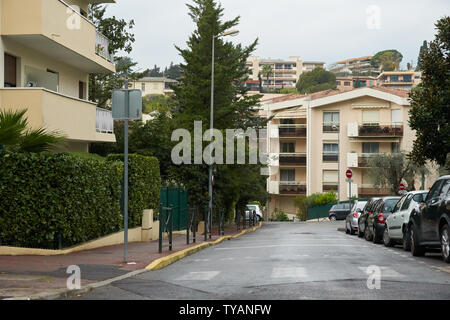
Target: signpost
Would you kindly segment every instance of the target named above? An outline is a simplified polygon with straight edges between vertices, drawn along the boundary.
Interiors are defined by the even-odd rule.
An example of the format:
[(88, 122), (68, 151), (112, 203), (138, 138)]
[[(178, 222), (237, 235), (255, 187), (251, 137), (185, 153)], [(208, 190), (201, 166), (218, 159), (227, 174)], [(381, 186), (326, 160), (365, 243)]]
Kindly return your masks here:
[(347, 181), (349, 184), (349, 199), (353, 198), (352, 197), (352, 190), (351, 185), (353, 181), (352, 177), (353, 175), (353, 174), (352, 170), (348, 169), (346, 172)]
[(121, 90), (114, 90), (112, 93), (112, 115), (114, 120), (124, 120), (124, 187), (123, 191), (124, 199), (123, 205), (124, 225), (124, 263), (128, 262), (128, 120), (140, 120), (142, 117), (142, 92), (139, 90), (128, 90), (128, 80), (125, 80), (125, 89)]

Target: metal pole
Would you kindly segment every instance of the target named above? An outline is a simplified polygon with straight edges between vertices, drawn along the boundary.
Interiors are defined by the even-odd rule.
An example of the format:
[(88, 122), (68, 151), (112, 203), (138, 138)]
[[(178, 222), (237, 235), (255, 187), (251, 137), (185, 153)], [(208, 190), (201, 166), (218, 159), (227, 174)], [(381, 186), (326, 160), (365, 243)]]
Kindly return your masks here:
[[(212, 64), (211, 87), (211, 96), (210, 119), (210, 132), (211, 142), (212, 142), (214, 122), (214, 82), (215, 68), (214, 64), (215, 60), (215, 37), (213, 34), (212, 41)], [(213, 199), (213, 191), (212, 180), (213, 170), (212, 163), (210, 163), (209, 168), (209, 209), (208, 216), (211, 222), (212, 219)], [(212, 159), (212, 143), (210, 149), (210, 155)], [(207, 223), (205, 220), (205, 233), (207, 229)], [(210, 232), (212, 231), (210, 228)], [(210, 238), (211, 240), (211, 233)], [(206, 241), (206, 236), (205, 239)]]
[[(128, 120), (125, 120), (124, 123), (124, 178), (124, 262), (127, 263), (128, 261)], [(127, 90), (125, 107), (126, 109), (126, 113), (127, 119), (129, 116), (129, 95)], [(128, 90), (128, 78), (125, 81), (125, 89)]]
[(339, 123), (338, 132), (338, 203), (339, 203), (341, 198), (340, 193), (340, 165), (341, 159), (340, 154), (341, 156), (340, 139), (340, 125)]

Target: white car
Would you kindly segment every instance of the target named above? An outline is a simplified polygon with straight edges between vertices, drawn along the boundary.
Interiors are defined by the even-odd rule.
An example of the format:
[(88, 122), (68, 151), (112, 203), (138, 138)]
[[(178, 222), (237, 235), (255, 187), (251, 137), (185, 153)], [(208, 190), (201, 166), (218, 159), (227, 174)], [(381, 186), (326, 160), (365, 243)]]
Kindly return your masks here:
[(403, 247), (406, 251), (410, 250), (410, 240), (407, 233), (407, 227), (412, 210), (417, 207), (422, 200), (426, 198), (428, 191), (421, 190), (423, 191), (411, 191), (404, 195), (398, 202), (394, 208), (392, 214), (389, 215), (386, 221), (386, 228), (383, 235), (383, 241), (386, 247), (392, 246), (396, 243), (402, 243)]
[(261, 221), (263, 217), (263, 215), (259, 205), (253, 204), (248, 204), (246, 207), (246, 220), (248, 220), (253, 216), (249, 213), (256, 214), (256, 217), (257, 221)]

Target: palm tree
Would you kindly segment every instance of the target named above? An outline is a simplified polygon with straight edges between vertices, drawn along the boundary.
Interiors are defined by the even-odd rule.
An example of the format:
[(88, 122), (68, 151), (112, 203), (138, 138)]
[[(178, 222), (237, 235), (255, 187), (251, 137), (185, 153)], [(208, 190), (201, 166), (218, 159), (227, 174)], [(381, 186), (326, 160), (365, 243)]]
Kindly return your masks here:
[(263, 66), (261, 73), (264, 78), (265, 76), (268, 83), (269, 81), (269, 77), (273, 75), (274, 74), (273, 67), (272, 65), (267, 64)]
[(49, 151), (52, 147), (65, 141), (65, 136), (56, 131), (48, 132), (44, 128), (32, 129), (28, 129), (28, 122), (25, 117), (26, 109), (16, 111), (6, 110), (8, 111), (0, 110), (0, 150), (2, 149), (14, 152), (37, 152)]

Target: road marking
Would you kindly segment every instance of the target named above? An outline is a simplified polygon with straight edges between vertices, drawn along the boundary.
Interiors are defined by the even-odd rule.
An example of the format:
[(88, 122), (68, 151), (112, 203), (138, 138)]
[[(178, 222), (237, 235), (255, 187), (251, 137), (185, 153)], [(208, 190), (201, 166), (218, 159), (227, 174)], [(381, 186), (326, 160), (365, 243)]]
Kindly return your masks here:
[[(403, 274), (399, 273), (393, 269), (389, 267), (380, 266), (381, 272), (381, 276), (384, 277), (405, 277)], [(357, 267), (365, 274), (367, 274), (367, 271), (368, 267)]]
[(209, 259), (195, 259), (192, 261), (197, 262), (207, 262), (211, 260)]
[(221, 271), (211, 271), (207, 272), (191, 272), (179, 278), (175, 279), (177, 281), (207, 281), (212, 279), (217, 276), (220, 272)]
[(298, 267), (284, 267), (282, 268), (273, 268), (271, 276), (271, 278), (279, 279), (280, 278), (302, 278), (307, 276), (305, 269), (306, 268)]
[(214, 248), (214, 250), (232, 250), (251, 249), (265, 248), (286, 247), (335, 247), (350, 247), (367, 248), (367, 246), (353, 245), (316, 245), (310, 244), (312, 245), (277, 245), (257, 246), (245, 246), (241, 247), (221, 248)]
[(230, 261), (235, 259), (233, 258), (222, 258), (219, 260), (224, 261)]

